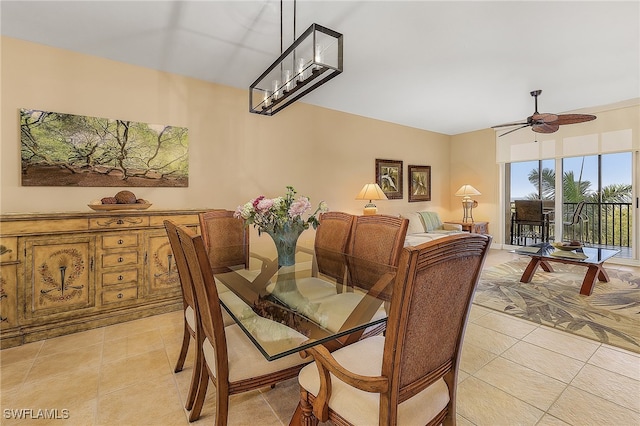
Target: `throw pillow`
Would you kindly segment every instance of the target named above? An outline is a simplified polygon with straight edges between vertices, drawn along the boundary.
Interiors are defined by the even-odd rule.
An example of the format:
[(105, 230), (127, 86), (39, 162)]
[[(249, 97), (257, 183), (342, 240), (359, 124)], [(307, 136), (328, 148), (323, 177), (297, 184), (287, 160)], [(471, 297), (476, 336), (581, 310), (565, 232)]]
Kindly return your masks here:
[(402, 216), (409, 220), (409, 223), (407, 231), (407, 235), (417, 234), (426, 232), (422, 220), (418, 213), (409, 213)]
[(431, 232), (438, 229), (442, 229), (442, 223), (439, 217), (438, 213), (435, 212), (421, 211), (420, 214), (423, 220), (426, 232)]

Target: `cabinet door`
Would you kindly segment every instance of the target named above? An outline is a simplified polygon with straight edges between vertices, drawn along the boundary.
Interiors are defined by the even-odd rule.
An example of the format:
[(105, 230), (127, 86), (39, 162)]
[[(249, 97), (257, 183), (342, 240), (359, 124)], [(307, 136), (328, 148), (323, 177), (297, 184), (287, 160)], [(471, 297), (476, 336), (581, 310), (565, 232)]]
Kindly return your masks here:
[(0, 266), (0, 329), (9, 328), (15, 326), (17, 323), (17, 300), (16, 296), (17, 274), (17, 265), (15, 264), (10, 265), (4, 264)]
[(0, 238), (0, 328), (3, 329), (12, 327), (17, 325), (17, 270), (18, 265), (17, 256), (17, 237)]
[(26, 260), (25, 264), (26, 292), (26, 299), (28, 303), (28, 316), (38, 316), (59, 313), (63, 314), (75, 310), (95, 306), (95, 288), (94, 265), (95, 239), (92, 235), (79, 237), (29, 238), (25, 239), (25, 248)]
[(150, 231), (147, 236), (146, 255), (147, 282), (149, 295), (172, 293), (181, 291), (179, 277), (168, 238), (165, 231)]

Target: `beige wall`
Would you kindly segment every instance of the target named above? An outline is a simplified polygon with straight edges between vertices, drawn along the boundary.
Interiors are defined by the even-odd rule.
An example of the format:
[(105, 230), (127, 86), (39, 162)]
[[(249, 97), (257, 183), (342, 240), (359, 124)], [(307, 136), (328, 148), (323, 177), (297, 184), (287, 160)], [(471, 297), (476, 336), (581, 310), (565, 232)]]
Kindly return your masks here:
[(462, 217), (463, 213), (461, 198), (453, 195), (463, 184), (470, 184), (479, 191), (481, 195), (473, 197), (479, 204), (473, 211), (474, 221), (488, 221), (490, 233), (494, 233), (499, 230), (495, 227), (498, 222), (499, 206), (498, 187), (499, 167), (496, 163), (496, 157), (495, 132), (490, 129), (483, 130), (456, 135), (451, 137), (451, 165), (450, 169), (451, 179), (450, 203), (453, 214)]
[[(258, 195), (275, 196), (283, 194), (287, 185), (292, 185), (302, 194), (310, 196), (313, 204), (325, 199), (332, 210), (360, 213), (365, 202), (353, 199), (363, 184), (375, 180), (375, 158), (404, 161), (404, 199), (377, 202), (380, 213), (393, 214), (427, 209), (438, 211), (444, 220), (462, 218), (461, 199), (452, 195), (463, 184), (470, 183), (481, 191), (474, 214), (475, 220), (488, 220), (496, 243), (503, 240), (500, 224), (500, 170), (496, 162), (496, 141), (494, 131), (489, 129), (451, 136), (415, 129), (321, 108), (299, 102), (270, 118), (248, 113), (247, 91), (4, 37), (0, 41), (0, 138), (0, 213), (23, 212), (90, 211), (86, 205), (91, 200), (114, 194), (121, 188), (39, 187), (21, 187), (20, 179), (19, 107), (188, 127), (190, 134), (190, 183), (188, 188), (132, 188), (138, 197), (148, 199), (159, 209), (184, 208), (233, 208)], [(584, 112), (598, 114), (598, 120), (578, 126), (564, 126), (553, 138), (628, 128), (633, 129), (634, 147), (638, 146), (640, 106), (636, 100), (620, 108), (605, 108)], [(407, 166), (411, 164), (432, 166), (432, 202), (407, 203)], [(530, 132), (514, 132), (514, 138), (529, 138)]]
[[(188, 127), (190, 137), (190, 182), (188, 188), (132, 188), (138, 197), (150, 200), (156, 208), (233, 208), (258, 195), (277, 196), (283, 194), (287, 185), (292, 185), (302, 194), (310, 196), (314, 204), (324, 199), (332, 209), (359, 213), (365, 203), (354, 199), (363, 184), (375, 180), (374, 160), (378, 158), (404, 161), (404, 199), (377, 202), (380, 214), (435, 209), (448, 219), (451, 199), (449, 136), (415, 129), (325, 109), (298, 102), (272, 117), (263, 117), (248, 113), (248, 90), (242, 90), (4, 37), (1, 41), (1, 199), (0, 212), (90, 211), (86, 205), (91, 200), (114, 194), (121, 188), (41, 187), (21, 187), (20, 180), (19, 108), (26, 108)], [(408, 203), (406, 173), (408, 164), (432, 165), (432, 202)]]

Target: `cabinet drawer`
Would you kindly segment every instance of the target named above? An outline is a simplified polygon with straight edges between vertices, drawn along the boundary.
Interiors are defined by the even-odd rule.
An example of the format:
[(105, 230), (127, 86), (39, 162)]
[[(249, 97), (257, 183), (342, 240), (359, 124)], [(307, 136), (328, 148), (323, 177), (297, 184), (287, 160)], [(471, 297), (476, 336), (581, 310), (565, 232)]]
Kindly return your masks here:
[(126, 235), (110, 235), (102, 237), (102, 247), (106, 249), (128, 247), (136, 247), (138, 244), (138, 234), (128, 234)]
[(138, 269), (132, 269), (130, 270), (118, 271), (114, 272), (104, 273), (102, 275), (102, 282), (103, 286), (108, 286), (122, 284), (138, 284)]
[(189, 215), (180, 215), (160, 216), (156, 216), (150, 217), (150, 226), (164, 227), (164, 220), (171, 220), (177, 224), (184, 225), (199, 225), (199, 219), (197, 214), (191, 214)]
[(137, 287), (131, 287), (118, 290), (107, 290), (102, 292), (102, 304), (116, 303), (125, 301), (134, 300), (138, 298), (138, 291)]
[(95, 230), (98, 229), (121, 229), (143, 227), (149, 226), (149, 218), (142, 216), (111, 216), (113, 217), (89, 218), (89, 229)]
[(103, 254), (102, 259), (102, 267), (124, 266), (127, 265), (136, 265), (138, 262), (138, 251), (131, 251), (129, 252), (121, 252), (115, 253)]

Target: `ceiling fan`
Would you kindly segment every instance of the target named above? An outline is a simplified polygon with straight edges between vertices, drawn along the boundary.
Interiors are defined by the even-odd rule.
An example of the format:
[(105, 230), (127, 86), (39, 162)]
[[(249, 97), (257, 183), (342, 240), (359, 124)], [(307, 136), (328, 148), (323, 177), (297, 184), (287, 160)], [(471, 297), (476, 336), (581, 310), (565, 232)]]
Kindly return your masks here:
[(535, 98), (535, 110), (533, 114), (526, 119), (526, 121), (510, 123), (493, 126), (491, 128), (496, 128), (516, 126), (521, 126), (499, 135), (501, 137), (525, 127), (532, 127), (533, 132), (542, 133), (552, 133), (557, 131), (560, 125), (574, 124), (594, 120), (597, 116), (584, 114), (562, 114), (538, 113), (537, 97), (541, 94), (542, 90), (536, 90), (529, 93)]

